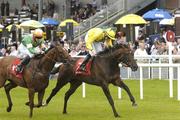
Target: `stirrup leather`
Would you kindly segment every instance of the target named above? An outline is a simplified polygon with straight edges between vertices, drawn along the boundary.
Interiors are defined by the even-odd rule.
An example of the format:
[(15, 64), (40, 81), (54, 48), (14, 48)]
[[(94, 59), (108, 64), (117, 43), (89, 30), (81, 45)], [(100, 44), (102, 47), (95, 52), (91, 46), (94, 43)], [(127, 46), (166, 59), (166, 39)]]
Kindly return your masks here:
[(21, 73), (23, 70), (22, 66), (18, 65), (16, 68), (16, 72)]

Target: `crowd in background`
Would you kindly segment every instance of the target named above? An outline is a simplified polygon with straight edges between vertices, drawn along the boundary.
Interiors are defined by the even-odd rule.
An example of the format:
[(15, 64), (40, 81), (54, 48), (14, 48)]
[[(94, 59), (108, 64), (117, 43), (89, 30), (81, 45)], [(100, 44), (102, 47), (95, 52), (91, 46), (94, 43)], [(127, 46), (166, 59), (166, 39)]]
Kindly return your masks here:
[[(142, 55), (140, 56), (147, 55), (168, 55), (168, 51), (169, 47), (168, 48), (169, 43), (166, 38), (166, 30), (164, 29), (162, 29), (160, 36), (153, 39), (148, 38), (150, 37), (145, 37), (143, 30), (140, 29), (139, 32), (137, 39), (133, 41), (129, 41), (126, 39), (126, 35), (125, 32), (117, 32), (120, 34), (115, 43), (124, 44), (128, 42), (132, 50), (134, 51), (134, 55)], [(62, 40), (62, 37), (60, 37), (59, 40), (60, 42), (63, 46), (69, 53), (72, 56), (82, 55), (86, 55), (88, 52), (86, 48), (85, 41), (83, 40), (81, 40), (77, 42), (71, 42), (71, 46), (66, 40)], [(0, 56), (14, 55), (16, 52), (17, 48), (17, 44), (13, 44), (9, 46), (1, 46)], [(176, 38), (174, 42), (172, 43), (173, 47), (172, 54), (175, 55), (180, 55), (180, 38)], [(173, 59), (174, 62), (180, 62), (180, 59)], [(164, 60), (162, 61), (167, 62), (169, 61), (164, 59)], [(148, 62), (146, 61), (140, 61), (143, 62)]]
[[(144, 56), (149, 55), (168, 55), (169, 53), (169, 47), (170, 43), (171, 42), (167, 41), (167, 36), (166, 36), (168, 29), (162, 28), (161, 31), (160, 35), (152, 39), (151, 37), (145, 37), (143, 30), (139, 30), (139, 34), (136, 40), (131, 44), (133, 46), (131, 47), (134, 52), (134, 55)], [(172, 43), (172, 55), (180, 55), (180, 38), (175, 38), (175, 39)], [(173, 62), (180, 62), (180, 58), (175, 58), (174, 57)], [(168, 62), (168, 59), (163, 59), (162, 62)], [(147, 62), (146, 60), (142, 60), (139, 62)], [(159, 59), (153, 59), (154, 62)]]
[[(71, 0), (71, 7), (70, 11), (71, 17), (72, 18), (78, 22), (80, 22), (88, 18), (93, 15), (97, 12), (97, 4), (96, 0), (93, 0), (93, 2), (86, 3), (85, 5), (79, 2), (79, 0)], [(30, 1), (28, 1), (22, 5), (21, 9), (14, 8), (13, 13), (14, 15), (18, 15), (19, 13), (25, 11), (30, 13), (25, 13), (30, 15), (27, 15), (32, 19), (33, 19), (37, 20), (37, 16), (33, 18), (33, 14), (38, 14), (38, 7), (39, 7), (38, 3), (34, 3), (30, 4)], [(52, 0), (44, 0), (43, 5), (43, 17), (49, 17), (58, 18), (59, 16), (57, 12), (56, 11), (57, 7), (54, 1)], [(7, 1), (6, 3), (4, 0), (0, 3), (1, 11), (1, 16), (6, 16), (6, 17), (10, 16), (10, 7), (13, 5)]]
[(97, 5), (96, 0), (92, 0), (94, 1), (92, 3), (88, 3), (84, 6), (81, 4), (80, 4), (79, 0), (72, 0), (71, 3), (72, 1), (71, 6), (71, 14), (72, 18), (78, 22), (80, 22), (92, 16), (96, 13), (97, 9)]

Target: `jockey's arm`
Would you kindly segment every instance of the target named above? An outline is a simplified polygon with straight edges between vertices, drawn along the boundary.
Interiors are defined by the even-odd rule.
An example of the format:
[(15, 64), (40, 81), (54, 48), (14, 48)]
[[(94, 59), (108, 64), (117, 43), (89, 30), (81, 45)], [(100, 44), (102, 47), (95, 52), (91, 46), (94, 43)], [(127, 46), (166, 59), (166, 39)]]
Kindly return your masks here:
[(44, 43), (42, 43), (39, 47), (42, 51), (46, 51), (48, 49)]
[(36, 53), (35, 49), (32, 44), (32, 37), (29, 35), (25, 36), (24, 37), (22, 40), (22, 44), (27, 48), (30, 53), (35, 54)]
[(88, 35), (85, 36), (86, 48), (89, 50), (93, 50), (92, 43), (93, 45), (93, 41), (94, 43), (97, 38), (97, 35), (86, 34)]
[(113, 45), (112, 40), (111, 39), (107, 39), (104, 43), (105, 47), (112, 47)]
[[(40, 45), (36, 47), (33, 46), (32, 43), (29, 43), (25, 45), (31, 54), (38, 54), (41, 52), (40, 48), (41, 50)], [(38, 48), (40, 49), (37, 49)]]
[(117, 43), (117, 42), (116, 38), (115, 40), (107, 39), (104, 43), (105, 47), (111, 47)]
[(43, 52), (41, 51), (45, 51), (49, 48), (47, 47), (46, 47), (44, 39), (42, 39), (38, 42), (40, 43), (37, 43), (37, 47), (36, 48), (38, 49), (38, 53)]
[(36, 49), (34, 49), (36, 48), (32, 46), (32, 48), (29, 44), (29, 48), (27, 45), (27, 47), (30, 53), (35, 54), (37, 54), (38, 53)]
[(89, 50), (93, 50), (92, 43), (94, 42), (90, 41), (87, 41), (86, 44), (86, 48)]

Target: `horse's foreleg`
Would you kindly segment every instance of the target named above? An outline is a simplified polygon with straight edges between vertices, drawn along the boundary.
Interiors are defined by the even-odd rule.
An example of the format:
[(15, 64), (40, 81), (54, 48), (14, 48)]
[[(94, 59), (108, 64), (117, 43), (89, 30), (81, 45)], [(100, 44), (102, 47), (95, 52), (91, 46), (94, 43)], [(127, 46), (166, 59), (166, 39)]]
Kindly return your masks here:
[(65, 93), (64, 101), (64, 105), (63, 112), (65, 115), (67, 112), (67, 104), (68, 100), (70, 97), (82, 83), (81, 81), (73, 80), (70, 85), (70, 86), (69, 90)]
[(137, 103), (136, 105), (135, 99), (132, 94), (128, 86), (122, 81), (121, 80), (121, 85), (120, 85), (127, 93), (131, 101), (133, 106), (137, 106)]
[(50, 95), (47, 99), (46, 102), (46, 106), (50, 101), (57, 93), (62, 87), (68, 83), (65, 79), (64, 81), (62, 77), (61, 81), (59, 77), (57, 83), (55, 87), (52, 91)]
[(30, 118), (34, 115), (33, 114), (34, 100), (35, 90), (33, 89), (28, 89), (29, 95), (29, 102), (30, 112), (29, 116)]
[(136, 101), (135, 103), (135, 99), (132, 94), (128, 86), (121, 80), (116, 80), (114, 84), (113, 82), (113, 84), (122, 88), (126, 91), (131, 101), (133, 106), (137, 106)]
[(39, 92), (38, 93), (38, 104), (36, 105), (34, 105), (34, 107), (38, 107), (38, 108), (42, 106), (43, 96), (44, 98), (45, 89)]
[(117, 112), (114, 105), (114, 102), (111, 95), (109, 90), (108, 85), (104, 85), (106, 84), (102, 85), (102, 87), (103, 91), (107, 98), (111, 106), (115, 117), (120, 117)]
[(13, 106), (10, 94), (10, 90), (16, 87), (17, 85), (15, 83), (11, 82), (7, 84), (4, 86), (4, 87), (8, 101), (9, 106), (7, 108), (7, 112), (10, 112), (12, 108), (12, 104)]

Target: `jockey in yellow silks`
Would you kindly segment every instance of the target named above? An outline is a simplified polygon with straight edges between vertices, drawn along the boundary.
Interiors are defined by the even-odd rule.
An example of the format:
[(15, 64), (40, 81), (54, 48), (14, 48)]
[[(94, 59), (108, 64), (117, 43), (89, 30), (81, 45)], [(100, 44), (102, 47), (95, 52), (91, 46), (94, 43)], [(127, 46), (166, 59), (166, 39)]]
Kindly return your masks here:
[(84, 60), (80, 66), (80, 69), (78, 70), (85, 71), (86, 71), (86, 68), (85, 67), (92, 55), (94, 55), (99, 52), (103, 50), (105, 46), (106, 47), (112, 47), (113, 45), (113, 41), (117, 40), (116, 39), (115, 37), (116, 31), (111, 28), (104, 29), (98, 28), (93, 28), (91, 29), (87, 32), (87, 33), (85, 37), (85, 41), (87, 49), (89, 50), (89, 54), (87, 54)]

